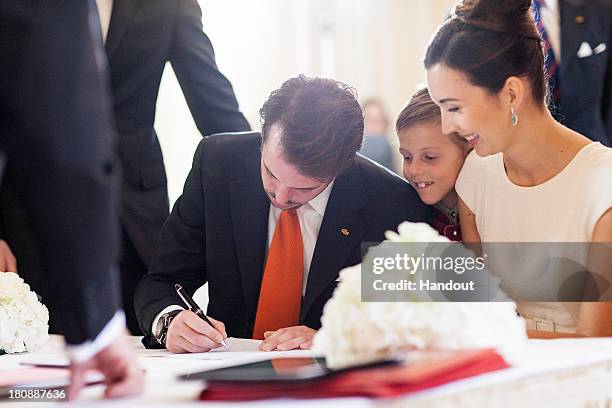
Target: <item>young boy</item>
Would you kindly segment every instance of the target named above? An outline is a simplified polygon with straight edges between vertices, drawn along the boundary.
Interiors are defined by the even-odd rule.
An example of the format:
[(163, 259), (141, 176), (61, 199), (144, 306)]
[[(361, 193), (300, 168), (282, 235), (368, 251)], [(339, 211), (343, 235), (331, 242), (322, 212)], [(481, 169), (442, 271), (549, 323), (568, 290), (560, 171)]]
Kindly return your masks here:
[(413, 94), (407, 104), (400, 113), (396, 122), (396, 129), (400, 143), (399, 150), (403, 157), (403, 174), (417, 192), (421, 200), (432, 207), (433, 214), (431, 224), (439, 233), (454, 241), (461, 241), (461, 234), (457, 204), (457, 194), (455, 190), (455, 182), (467, 155), (471, 150), (466, 141), (455, 134), (447, 135), (442, 133), (440, 108), (433, 102), (425, 86)]

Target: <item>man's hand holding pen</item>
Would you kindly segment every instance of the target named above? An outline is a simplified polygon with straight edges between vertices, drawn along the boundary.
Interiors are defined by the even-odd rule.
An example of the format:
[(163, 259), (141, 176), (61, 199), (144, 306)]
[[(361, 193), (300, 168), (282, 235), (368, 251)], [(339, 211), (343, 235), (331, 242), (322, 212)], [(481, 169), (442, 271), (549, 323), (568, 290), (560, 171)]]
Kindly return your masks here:
[(221, 322), (206, 316), (200, 307), (183, 288), (180, 284), (175, 284), (175, 290), (188, 309), (181, 312), (173, 318), (168, 328), (165, 344), (167, 349), (171, 352), (175, 353), (198, 352), (207, 352), (214, 348), (222, 346), (229, 350), (225, 340), (227, 337), (224, 324)]
[(168, 328), (166, 343), (166, 347), (169, 351), (174, 353), (201, 352), (207, 352), (222, 345), (223, 340), (227, 338), (224, 323), (208, 317), (213, 326), (210, 325), (193, 312), (189, 310), (184, 310), (173, 319)]

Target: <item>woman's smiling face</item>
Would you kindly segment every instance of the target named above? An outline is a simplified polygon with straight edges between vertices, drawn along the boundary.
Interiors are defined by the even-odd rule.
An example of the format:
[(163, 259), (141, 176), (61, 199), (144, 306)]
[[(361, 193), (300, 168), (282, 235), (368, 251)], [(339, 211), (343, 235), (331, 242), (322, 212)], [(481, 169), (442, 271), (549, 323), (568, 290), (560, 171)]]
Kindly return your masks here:
[(464, 74), (439, 62), (427, 70), (427, 79), (429, 90), (433, 100), (441, 108), (442, 132), (448, 134), (455, 132), (462, 137), (473, 147), (480, 156), (486, 156), (498, 153), (506, 149), (511, 140), (509, 136), (512, 129), (510, 103), (502, 103), (497, 95), (492, 95), (485, 89), (471, 84)]

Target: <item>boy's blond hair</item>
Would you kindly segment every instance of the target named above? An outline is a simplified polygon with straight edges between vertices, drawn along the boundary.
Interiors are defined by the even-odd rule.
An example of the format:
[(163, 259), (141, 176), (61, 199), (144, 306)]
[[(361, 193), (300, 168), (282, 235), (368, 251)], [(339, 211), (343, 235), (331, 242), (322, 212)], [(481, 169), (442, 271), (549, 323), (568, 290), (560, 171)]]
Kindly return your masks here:
[[(396, 121), (396, 131), (399, 135), (399, 132), (410, 127), (421, 124), (441, 124), (441, 112), (439, 106), (434, 103), (428, 91), (427, 87), (423, 86), (414, 93), (400, 113)], [(467, 141), (455, 133), (449, 137), (463, 148), (467, 148)]]

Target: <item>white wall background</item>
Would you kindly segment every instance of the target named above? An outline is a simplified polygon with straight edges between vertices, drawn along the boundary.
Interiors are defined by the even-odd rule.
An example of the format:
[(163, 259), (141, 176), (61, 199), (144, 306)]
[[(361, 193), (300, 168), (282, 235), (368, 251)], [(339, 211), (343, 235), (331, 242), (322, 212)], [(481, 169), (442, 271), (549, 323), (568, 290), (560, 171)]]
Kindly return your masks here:
[[(361, 100), (375, 95), (385, 103), (393, 123), (395, 117), (417, 85), (425, 80), (422, 59), (427, 42), (454, 2), (450, 0), (199, 0), (203, 13), (203, 25), (215, 48), (217, 64), (233, 84), (241, 109), (254, 130), (259, 130), (258, 110), (270, 93), (288, 78), (301, 74), (332, 77), (355, 87)], [(181, 193), (184, 181), (190, 168), (194, 151), (201, 137), (193, 121), (171, 67), (167, 66), (163, 76), (158, 99), (155, 125), (164, 155), (171, 206)], [(208, 302), (205, 288), (195, 295), (202, 308)], [(390, 134), (390, 140), (395, 144), (395, 134)], [(397, 159), (398, 170), (400, 161), (398, 152)]]
[[(350, 84), (357, 89), (360, 100), (375, 95), (384, 101), (393, 119), (417, 84), (424, 81), (422, 58), (428, 40), (453, 4), (452, 0), (200, 0), (204, 29), (214, 46), (219, 67), (233, 84), (241, 108), (254, 130), (259, 130), (258, 110), (269, 94), (285, 80), (300, 73), (331, 77)], [(164, 154), (169, 181), (169, 192), (171, 203), (180, 195), (197, 144), (201, 137), (195, 126), (170, 66), (166, 66), (157, 104), (156, 126)]]

